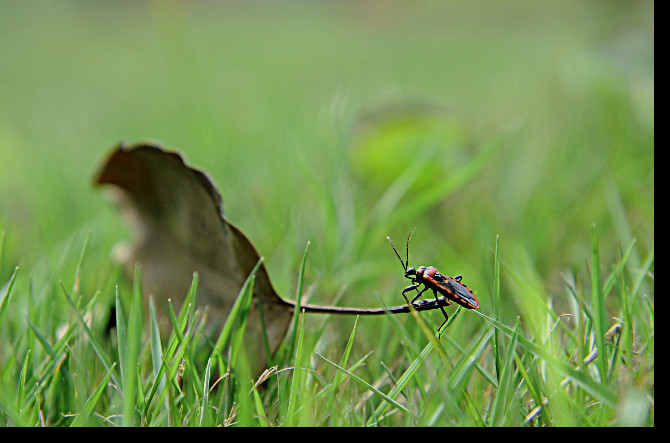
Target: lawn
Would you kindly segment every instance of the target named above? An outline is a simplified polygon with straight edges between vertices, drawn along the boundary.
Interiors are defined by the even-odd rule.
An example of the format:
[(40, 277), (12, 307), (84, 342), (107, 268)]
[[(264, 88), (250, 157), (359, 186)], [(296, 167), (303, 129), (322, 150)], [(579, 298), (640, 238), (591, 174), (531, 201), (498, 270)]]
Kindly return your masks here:
[[(654, 426), (654, 3), (591, 1), (250, 2), (184, 2), (172, 1), (106, 2), (1, 2), (0, 7), (0, 421), (4, 426), (199, 426)], [(207, 171), (223, 196), (225, 216), (245, 233), (262, 256), (279, 295), (323, 305), (373, 307), (403, 305), (402, 289), (410, 284), (385, 236), (391, 236), (402, 257), (411, 230), (410, 266), (433, 265), (443, 274), (460, 275), (481, 303), (478, 310), (448, 307), (449, 320), (439, 340), (433, 335), (444, 319), (439, 310), (412, 315), (361, 317), (308, 314), (297, 318), (273, 363), (278, 368), (260, 385), (245, 359), (249, 346), (242, 329), (231, 328), (225, 349), (199, 327), (200, 313), (176, 305), (172, 331), (161, 331), (140, 290), (141, 270), (129, 279), (112, 255), (115, 245), (132, 237), (116, 209), (92, 182), (106, 156), (121, 141), (153, 140), (182, 152), (189, 164)], [(230, 325), (243, 325), (251, 286), (240, 291), (240, 310), (229, 317)]]

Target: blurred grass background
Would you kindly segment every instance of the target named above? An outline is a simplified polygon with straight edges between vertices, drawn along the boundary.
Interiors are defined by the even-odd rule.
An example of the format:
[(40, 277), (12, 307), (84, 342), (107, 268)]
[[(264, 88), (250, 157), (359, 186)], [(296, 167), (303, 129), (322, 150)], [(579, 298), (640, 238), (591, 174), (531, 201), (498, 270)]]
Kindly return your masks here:
[[(383, 236), (390, 234), (399, 243), (417, 225), (413, 247), (416, 260), (465, 273), (473, 286), (482, 286), (483, 260), (496, 233), (535, 265), (542, 279), (552, 281), (564, 267), (582, 266), (591, 223), (596, 223), (607, 255), (614, 256), (614, 244), (638, 237), (640, 249), (653, 248), (653, 2), (424, 2), (412, 6), (401, 2), (216, 2), (65, 2), (51, 3), (3, 2), (0, 20), (4, 36), (0, 41), (0, 222), (7, 235), (2, 277), (8, 277), (15, 263), (30, 262), (85, 225), (106, 249), (121, 236), (115, 211), (90, 184), (94, 172), (110, 148), (118, 142), (152, 138), (183, 151), (191, 163), (209, 171), (222, 192), (228, 217), (240, 225), (267, 259), (273, 277), (283, 294), (295, 284), (293, 276), (306, 242), (312, 240), (310, 262), (327, 280), (346, 268), (360, 268), (360, 279), (399, 270)], [(458, 172), (509, 124), (520, 128), (474, 177), (412, 219), (402, 219), (403, 205)], [(387, 188), (419, 154), (429, 159), (401, 202), (392, 208), (401, 219), (391, 226), (371, 211)], [(376, 237), (360, 238), (375, 226)], [(349, 282), (344, 274), (335, 286)]]
[(638, 239), (629, 263), (635, 270), (654, 246), (654, 2), (596, 1), (508, 1), (230, 2), (122, 1), (0, 2), (0, 231), (6, 232), (0, 265), (0, 282), (6, 282), (17, 264), (33, 279), (39, 266), (55, 278), (71, 283), (71, 273), (57, 265), (71, 239), (92, 233), (83, 272), (89, 291), (103, 290), (105, 300), (113, 300), (114, 269), (109, 253), (115, 243), (128, 235), (115, 210), (90, 183), (106, 153), (119, 142), (151, 138), (184, 152), (189, 163), (208, 171), (221, 190), (227, 217), (244, 231), (265, 258), (278, 293), (293, 299), (299, 265), (307, 241), (311, 241), (305, 281), (319, 283), (310, 301), (327, 304), (343, 291), (342, 305), (367, 306), (390, 305), (401, 304), (402, 272), (384, 236), (390, 234), (399, 248), (415, 225), (410, 257), (411, 265), (436, 265), (444, 274), (464, 274), (464, 280), (478, 295), (484, 313), (490, 314), (495, 236), (500, 234), (502, 264), (513, 269), (513, 278), (503, 273), (503, 318), (511, 324), (519, 304), (519, 279), (559, 306), (568, 298), (562, 275), (574, 273), (583, 285), (586, 258), (590, 253), (590, 225), (596, 223), (602, 266), (611, 266), (621, 249)]

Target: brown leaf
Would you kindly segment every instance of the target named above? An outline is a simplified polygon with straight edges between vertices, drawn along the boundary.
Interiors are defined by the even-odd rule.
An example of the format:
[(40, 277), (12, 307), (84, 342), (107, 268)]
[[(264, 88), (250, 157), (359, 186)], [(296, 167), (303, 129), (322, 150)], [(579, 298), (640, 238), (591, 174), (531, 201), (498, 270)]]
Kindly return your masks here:
[[(97, 176), (95, 183), (111, 185), (113, 197), (134, 234), (133, 242), (126, 247), (121, 258), (130, 276), (136, 260), (142, 263), (142, 279), (144, 296), (152, 295), (164, 299), (170, 298), (179, 310), (189, 289), (194, 270), (200, 275), (197, 299), (198, 306), (210, 306), (209, 322), (219, 325), (225, 320), (244, 282), (259, 259), (259, 255), (251, 243), (240, 230), (228, 222), (224, 216), (222, 198), (209, 177), (202, 171), (186, 165), (180, 153), (164, 150), (156, 144), (140, 143), (132, 146), (121, 145), (113, 151)], [(256, 274), (255, 295), (261, 298), (270, 347), (273, 353), (281, 342), (291, 319), (293, 308), (279, 297), (272, 286), (265, 265), (261, 264)], [(259, 359), (259, 369), (265, 362), (263, 339), (256, 303), (252, 303), (247, 336)]]

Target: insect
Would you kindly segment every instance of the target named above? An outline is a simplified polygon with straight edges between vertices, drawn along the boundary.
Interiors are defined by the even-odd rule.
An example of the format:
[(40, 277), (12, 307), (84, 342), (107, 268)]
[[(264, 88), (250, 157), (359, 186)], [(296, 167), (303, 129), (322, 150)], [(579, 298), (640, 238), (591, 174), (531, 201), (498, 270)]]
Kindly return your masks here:
[[(479, 309), (479, 302), (472, 290), (462, 283), (462, 275), (452, 277), (439, 273), (435, 267), (431, 266), (421, 266), (417, 269), (409, 266), (409, 243), (413, 230), (409, 235), (407, 241), (407, 254), (405, 262), (403, 261), (388, 235), (387, 238), (400, 261), (404, 270), (404, 276), (412, 281), (413, 284), (405, 288), (402, 293), (408, 303), (414, 303), (426, 290), (431, 289), (435, 296), (436, 301), (438, 301), (438, 295), (444, 296), (446, 301), (445, 306), (450, 306), (452, 301), (468, 309)], [(439, 306), (446, 320), (437, 329), (440, 330), (448, 320), (448, 316), (442, 305)], [(418, 293), (410, 301), (405, 294), (416, 289)], [(423, 284), (423, 289), (417, 289)]]

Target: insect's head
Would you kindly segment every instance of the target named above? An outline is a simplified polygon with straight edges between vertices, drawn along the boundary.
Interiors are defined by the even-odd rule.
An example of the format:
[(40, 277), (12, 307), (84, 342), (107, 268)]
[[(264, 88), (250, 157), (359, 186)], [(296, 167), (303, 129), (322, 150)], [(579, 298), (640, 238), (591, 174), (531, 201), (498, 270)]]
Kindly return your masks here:
[(403, 261), (393, 244), (389, 236), (387, 238), (393, 249), (397, 257), (398, 257), (405, 272), (405, 277), (410, 277), (416, 275), (416, 271), (414, 268), (408, 267), (409, 259), (409, 241), (416, 227), (415, 227), (413, 231), (408, 235), (406, 249), (406, 261)]

